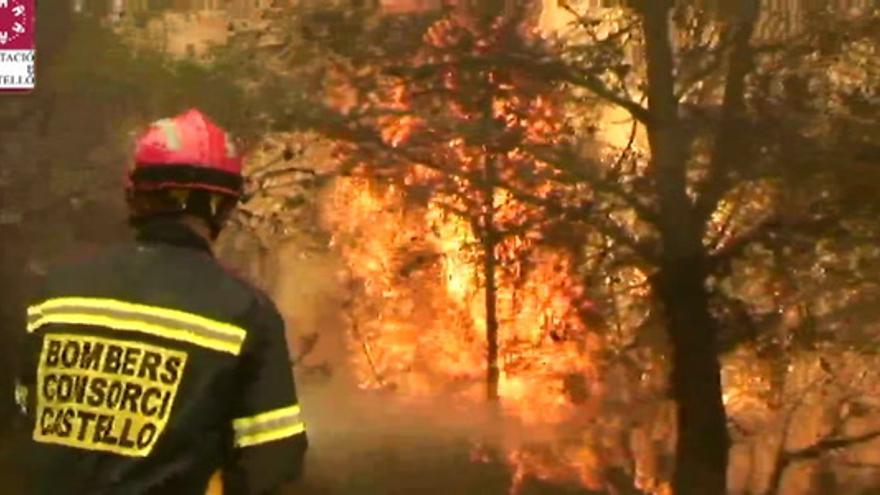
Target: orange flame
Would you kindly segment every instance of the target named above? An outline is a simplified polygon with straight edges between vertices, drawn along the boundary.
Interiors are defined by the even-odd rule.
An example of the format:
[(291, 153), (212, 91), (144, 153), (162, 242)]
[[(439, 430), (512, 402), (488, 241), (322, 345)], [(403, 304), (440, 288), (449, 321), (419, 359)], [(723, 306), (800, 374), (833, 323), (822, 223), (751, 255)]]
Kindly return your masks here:
[[(335, 231), (334, 244), (348, 263), (352, 280), (359, 281), (359, 298), (352, 317), (356, 328), (349, 341), (355, 373), (363, 389), (392, 388), (405, 398), (445, 396), (466, 404), (485, 400), (485, 310), (478, 252), (473, 251), (476, 238), (467, 222), (445, 211), (436, 200), (423, 207), (408, 206), (403, 189), (393, 186), (378, 188), (362, 178), (345, 178), (337, 183), (326, 216)], [(602, 394), (594, 357), (602, 345), (598, 337), (586, 328), (579, 314), (583, 292), (573, 275), (573, 261), (565, 253), (537, 247), (528, 271), (511, 258), (532, 241), (516, 237), (499, 245), (496, 255), (518, 269), (503, 271), (499, 279), (498, 312), (500, 327), (501, 376), (499, 386), (502, 411), (511, 420), (527, 426), (551, 426), (596, 413)], [(519, 444), (508, 445), (507, 461), (515, 467), (516, 476), (578, 481), (592, 487), (597, 484), (599, 463), (589, 449), (582, 446), (559, 448), (552, 457), (542, 457)]]
[[(355, 376), (362, 388), (394, 390), (401, 398), (437, 398), (472, 405), (485, 401), (487, 334), (482, 246), (474, 219), (455, 212), (485, 208), (486, 189), (479, 191), (467, 181), (485, 165), (487, 148), (450, 133), (422, 133), (429, 124), (415, 116), (413, 97), (404, 81), (386, 81), (381, 107), (388, 115), (377, 120), (383, 142), (394, 148), (412, 145), (417, 136), (434, 143), (429, 152), (439, 163), (450, 164), (462, 176), (439, 177), (439, 173), (413, 164), (406, 169), (401, 185), (380, 185), (364, 176), (337, 179), (323, 216), (333, 234), (333, 244), (349, 267), (348, 280), (354, 296), (349, 343)], [(518, 493), (527, 478), (579, 484), (598, 491), (604, 487), (603, 433), (595, 424), (605, 395), (598, 362), (604, 343), (583, 321), (586, 299), (575, 256), (570, 251), (541, 244), (542, 231), (525, 227), (542, 213), (516, 200), (505, 186), (493, 186), (494, 221), (504, 228), (520, 228), (519, 234), (504, 236), (491, 254), (498, 260), (496, 313), (499, 326), (500, 410), (509, 425), (523, 427), (530, 435), (509, 434), (502, 441), (505, 461), (512, 467), (514, 478), (511, 494)], [(493, 72), (488, 79), (497, 90), (490, 111), (516, 145), (501, 142), (499, 181), (522, 187), (538, 198), (564, 192), (550, 182), (555, 171), (525, 151), (526, 144), (557, 143), (564, 120), (556, 103), (533, 86), (527, 74), (506, 74), (508, 81)], [(438, 21), (425, 35), (426, 44), (436, 49), (454, 47), (465, 34), (451, 19)], [(439, 106), (448, 119), (471, 124), (480, 117), (466, 112), (468, 97), (450, 98)], [(451, 94), (458, 90), (464, 75), (449, 68), (438, 73), (440, 87)], [(648, 474), (635, 482), (652, 494), (664, 494), (663, 488)], [(426, 198), (413, 198), (413, 190), (446, 182)], [(479, 50), (491, 49), (491, 41), (480, 40)], [(444, 57), (428, 55), (424, 60), (449, 62)], [(534, 440), (534, 432), (549, 432)]]

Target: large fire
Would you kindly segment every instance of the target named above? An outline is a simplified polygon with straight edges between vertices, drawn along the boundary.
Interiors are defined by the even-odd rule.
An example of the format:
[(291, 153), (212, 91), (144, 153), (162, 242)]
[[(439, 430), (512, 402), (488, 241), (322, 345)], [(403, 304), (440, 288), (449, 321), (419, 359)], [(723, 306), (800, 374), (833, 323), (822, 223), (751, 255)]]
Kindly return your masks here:
[[(402, 400), (435, 400), (472, 410), (482, 405), (489, 409), (485, 396), (487, 366), (484, 294), (480, 252), (475, 247), (477, 238), (469, 225), (433, 202), (425, 206), (411, 204), (404, 189), (394, 185), (377, 185), (366, 178), (352, 177), (338, 180), (326, 204), (325, 217), (334, 232), (333, 243), (349, 266), (348, 278), (354, 301), (351, 311), (350, 354), (358, 385), (367, 390), (391, 390)], [(605, 475), (610, 465), (633, 462), (625, 456), (635, 455), (635, 485), (648, 494), (665, 495), (669, 485), (659, 482), (650, 439), (631, 438), (640, 452), (628, 453), (633, 445), (619, 445), (605, 437), (618, 429), (615, 418), (601, 418), (604, 397), (601, 361), (602, 340), (585, 325), (579, 311), (585, 300), (571, 255), (561, 250), (535, 248), (525, 261), (517, 256), (530, 241), (514, 237), (498, 247), (497, 257), (506, 265), (498, 280), (498, 308), (501, 372), (499, 387), (501, 423), (508, 430), (495, 440), (514, 475), (510, 493), (516, 495), (530, 477), (556, 483), (575, 483), (594, 490), (606, 490)]]
[[(374, 317), (360, 322), (358, 332), (374, 351), (371, 364), (364, 361), (360, 377), (365, 387), (392, 386), (407, 396), (451, 391), (476, 399), (483, 397), (485, 369), (485, 309), (477, 241), (468, 223), (432, 204), (425, 209), (406, 204), (405, 194), (396, 186), (374, 186), (364, 178), (348, 178), (337, 183), (328, 217), (336, 230), (335, 243), (350, 266), (352, 279), (362, 281), (361, 291), (366, 300), (375, 299)], [(539, 249), (531, 255), (529, 270), (521, 266), (503, 271), (498, 291), (498, 318), (501, 323), (502, 375), (500, 383), (505, 409), (517, 409), (520, 417), (560, 418), (572, 402), (571, 395), (598, 393), (592, 354), (599, 350), (599, 338), (587, 329), (578, 314), (583, 300), (583, 289), (575, 280), (571, 259), (563, 253)], [(500, 245), (496, 256), (502, 260), (511, 258), (526, 240), (515, 238)], [(583, 390), (575, 392), (574, 375), (583, 376)], [(557, 384), (545, 379), (549, 377), (561, 378)]]
[[(404, 192), (394, 186), (376, 187), (364, 178), (348, 178), (337, 183), (326, 215), (336, 231), (334, 242), (349, 266), (352, 283), (359, 285), (352, 317), (351, 352), (359, 384), (365, 388), (393, 388), (402, 398), (445, 397), (465, 403), (485, 402), (486, 350), (485, 306), (480, 269), (480, 253), (474, 251), (475, 236), (466, 222), (430, 203), (425, 209), (408, 205)], [(499, 280), (497, 313), (500, 324), (500, 406), (507, 417), (529, 426), (552, 426), (596, 415), (602, 393), (595, 356), (600, 347), (600, 339), (586, 328), (579, 314), (584, 292), (575, 279), (572, 261), (565, 253), (539, 249), (531, 256), (529, 269), (505, 270)], [(528, 475), (573, 478), (595, 488), (599, 478), (594, 451), (576, 445), (555, 453), (551, 466), (539, 455), (513, 445), (508, 457), (521, 479)], [(509, 258), (524, 240), (499, 245), (499, 259)]]
[[(450, 67), (437, 74), (436, 86), (392, 80), (380, 107), (393, 115), (378, 121), (381, 138), (392, 148), (414, 146), (429, 153), (434, 164), (405, 163), (396, 168), (391, 179), (369, 172), (338, 179), (325, 204), (324, 218), (333, 234), (333, 243), (349, 268), (347, 279), (352, 294), (350, 352), (355, 374), (361, 388), (391, 390), (404, 400), (432, 399), (472, 407), (480, 403), (501, 416), (511, 432), (493, 445), (513, 470), (511, 493), (518, 493), (529, 478), (580, 485), (595, 490), (607, 490), (606, 476), (609, 466), (623, 457), (622, 448), (607, 439), (600, 413), (605, 399), (602, 376), (603, 339), (584, 322), (590, 304), (578, 270), (577, 245), (543, 242), (547, 223), (540, 209), (518, 200), (510, 187), (517, 187), (540, 199), (553, 194), (575, 197), (583, 192), (560, 186), (551, 168), (528, 153), (526, 144), (505, 149), (458, 136), (445, 124), (435, 128), (414, 109), (467, 126), (489, 118), (505, 129), (486, 139), (505, 142), (504, 136), (514, 136), (523, 143), (548, 144), (559, 138), (562, 116), (547, 92), (529, 81), (528, 75), (492, 72), (478, 76), (461, 73)], [(449, 61), (443, 51), (474, 33), (453, 18), (440, 21), (426, 33), (422, 62)], [(487, 404), (489, 327), (493, 315), (498, 324), (498, 404)], [(635, 485), (649, 493), (662, 494), (666, 488), (656, 482), (656, 471), (635, 460)], [(495, 31), (471, 45), (482, 53), (508, 38)], [(478, 92), (493, 93), (489, 109), (461, 85), (477, 81)], [(494, 280), (495, 315), (487, 314), (487, 284), (489, 269)], [(439, 88), (452, 96), (442, 101), (419, 99), (418, 94), (431, 94)], [(496, 262), (491, 270), (484, 262), (488, 256)], [(489, 243), (486, 232), (501, 233)], [(493, 166), (495, 179), (485, 179)]]

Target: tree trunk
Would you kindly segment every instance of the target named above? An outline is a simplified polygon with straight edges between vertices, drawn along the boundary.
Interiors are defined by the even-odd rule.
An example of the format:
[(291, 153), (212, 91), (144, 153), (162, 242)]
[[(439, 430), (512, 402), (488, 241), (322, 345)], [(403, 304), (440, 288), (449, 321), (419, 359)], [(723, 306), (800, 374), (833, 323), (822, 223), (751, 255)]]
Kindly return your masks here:
[(675, 94), (670, 26), (671, 0), (645, 0), (641, 6), (644, 22), (648, 68), (648, 99), (650, 116), (648, 134), (652, 156), (652, 165), (660, 206), (660, 228), (663, 252), (655, 287), (667, 314), (669, 335), (673, 350), (672, 391), (677, 407), (677, 429), (676, 465), (673, 486), (675, 495), (723, 495), (726, 491), (726, 473), (729, 444), (720, 378), (720, 365), (717, 355), (717, 326), (709, 311), (708, 296), (705, 286), (707, 258), (702, 242), (702, 225), (686, 191), (686, 170), (687, 152)]
[(711, 162), (711, 175), (707, 189), (700, 199), (698, 209), (699, 214), (705, 225), (728, 187), (733, 167), (742, 160), (751, 138), (746, 120), (746, 78), (753, 68), (754, 54), (751, 45), (760, 10), (760, 0), (740, 0), (737, 14), (733, 21), (732, 48), (728, 57), (728, 71), (726, 75), (720, 125), (717, 131)]
[(487, 339), (487, 400), (496, 402), (499, 397), (498, 388), (500, 375), (498, 361), (498, 330), (497, 307), (496, 268), (495, 248), (497, 244), (497, 234), (495, 230), (495, 207), (494, 203), (496, 164), (496, 156), (486, 156), (485, 161), (485, 181), (483, 193), (483, 216), (481, 228), (482, 232), (483, 268), (485, 283), (485, 320)]

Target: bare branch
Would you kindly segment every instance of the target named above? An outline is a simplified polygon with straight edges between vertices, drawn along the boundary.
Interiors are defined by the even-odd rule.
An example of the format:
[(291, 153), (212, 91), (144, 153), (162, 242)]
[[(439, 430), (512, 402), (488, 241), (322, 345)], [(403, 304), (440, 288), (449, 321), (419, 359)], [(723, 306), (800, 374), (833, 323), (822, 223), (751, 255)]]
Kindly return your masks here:
[(625, 109), (637, 120), (644, 123), (648, 123), (650, 115), (647, 109), (635, 101), (615, 91), (604, 83), (598, 76), (605, 68), (596, 69), (592, 68), (582, 69), (570, 66), (558, 60), (538, 60), (534, 57), (527, 54), (506, 53), (495, 56), (499, 61), (514, 66), (518, 66), (543, 75), (553, 80), (569, 83), (586, 89), (603, 99)]
[(606, 43), (616, 39), (630, 32), (638, 25), (638, 21), (634, 21), (614, 32), (607, 35), (603, 38), (598, 38), (592, 30), (597, 21), (594, 20), (579, 12), (570, 4), (566, 2), (564, 3), (560, 2), (561, 7), (575, 17), (577, 23), (587, 31), (593, 41), (597, 43)]
[[(649, 117), (647, 109), (631, 99), (615, 91), (603, 82), (597, 75), (608, 69), (604, 67), (584, 69), (573, 67), (557, 59), (536, 56), (530, 53), (520, 52), (507, 52), (481, 56), (462, 57), (456, 60), (455, 65), (466, 70), (486, 70), (495, 67), (516, 67), (529, 72), (540, 74), (548, 80), (569, 83), (587, 89), (599, 97), (625, 109), (635, 118), (642, 122), (647, 122)], [(422, 78), (435, 74), (441, 70), (449, 68), (450, 62), (425, 64), (414, 67), (393, 67), (386, 70), (390, 75)]]
[[(613, 180), (603, 179), (588, 167), (576, 166), (584, 161), (577, 153), (570, 149), (563, 147), (533, 146), (527, 148), (536, 158), (555, 167), (559, 171), (569, 176), (569, 180), (587, 184), (595, 190), (609, 195), (619, 200), (636, 211), (642, 220), (654, 224), (658, 222), (657, 214), (638, 200), (636, 196), (625, 191), (620, 184)], [(618, 165), (626, 155), (633, 145), (636, 129), (634, 128), (631, 136), (630, 143), (619, 159)], [(634, 127), (639, 123), (635, 120)]]
[(596, 76), (585, 72), (580, 74), (576, 72), (572, 71), (567, 73), (561, 72), (561, 79), (566, 82), (582, 87), (596, 94), (597, 96), (625, 109), (637, 120), (643, 123), (649, 123), (650, 114), (647, 109), (636, 102), (614, 91), (610, 88)]
[(880, 430), (877, 430), (858, 435), (846, 437), (825, 438), (810, 446), (800, 449), (792, 451), (787, 451), (783, 455), (788, 461), (788, 463), (811, 459), (815, 459), (829, 452), (869, 442), (880, 437)]
[(596, 216), (588, 216), (590, 206), (583, 208), (575, 208), (567, 207), (558, 203), (511, 187), (503, 183), (499, 185), (509, 192), (512, 197), (525, 203), (544, 207), (548, 212), (568, 217), (574, 216), (574, 218), (588, 223), (604, 234), (630, 249), (645, 260), (651, 263), (656, 263), (657, 257), (650, 247), (634, 238), (631, 234), (608, 218), (596, 218)]
[(619, 170), (624, 160), (629, 154), (632, 150), (635, 140), (637, 133), (639, 122), (633, 119), (633, 122), (629, 138), (627, 144), (612, 167), (613, 170)]

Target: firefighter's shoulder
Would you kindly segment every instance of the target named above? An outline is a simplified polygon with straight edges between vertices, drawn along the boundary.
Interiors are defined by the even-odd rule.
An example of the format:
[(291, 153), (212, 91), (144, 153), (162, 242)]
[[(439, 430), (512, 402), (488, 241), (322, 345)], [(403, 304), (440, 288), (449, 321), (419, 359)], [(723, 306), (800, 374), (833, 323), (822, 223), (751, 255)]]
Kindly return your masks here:
[(277, 306), (274, 301), (268, 294), (258, 287), (253, 287), (254, 307), (254, 316), (259, 319), (261, 324), (255, 327), (260, 328), (264, 331), (285, 333), (285, 324), (282, 316)]
[(262, 323), (262, 325), (256, 325), (256, 328), (264, 328), (271, 331), (280, 329), (282, 332), (284, 327), (283, 319), (279, 310), (271, 296), (264, 289), (237, 270), (224, 263), (220, 262), (218, 265), (226, 276), (240, 287), (244, 291), (248, 293), (251, 303), (249, 314), (253, 319), (260, 320), (254, 323)]
[(59, 255), (42, 260), (34, 259), (29, 261), (27, 268), (30, 276), (44, 288), (49, 289), (58, 285), (65, 286), (72, 282), (76, 285), (82, 285), (82, 281), (88, 279), (89, 274), (95, 271), (100, 266), (119, 258), (120, 251), (124, 249), (121, 244), (115, 244), (107, 247), (100, 248), (93, 245), (83, 246), (63, 252)]

